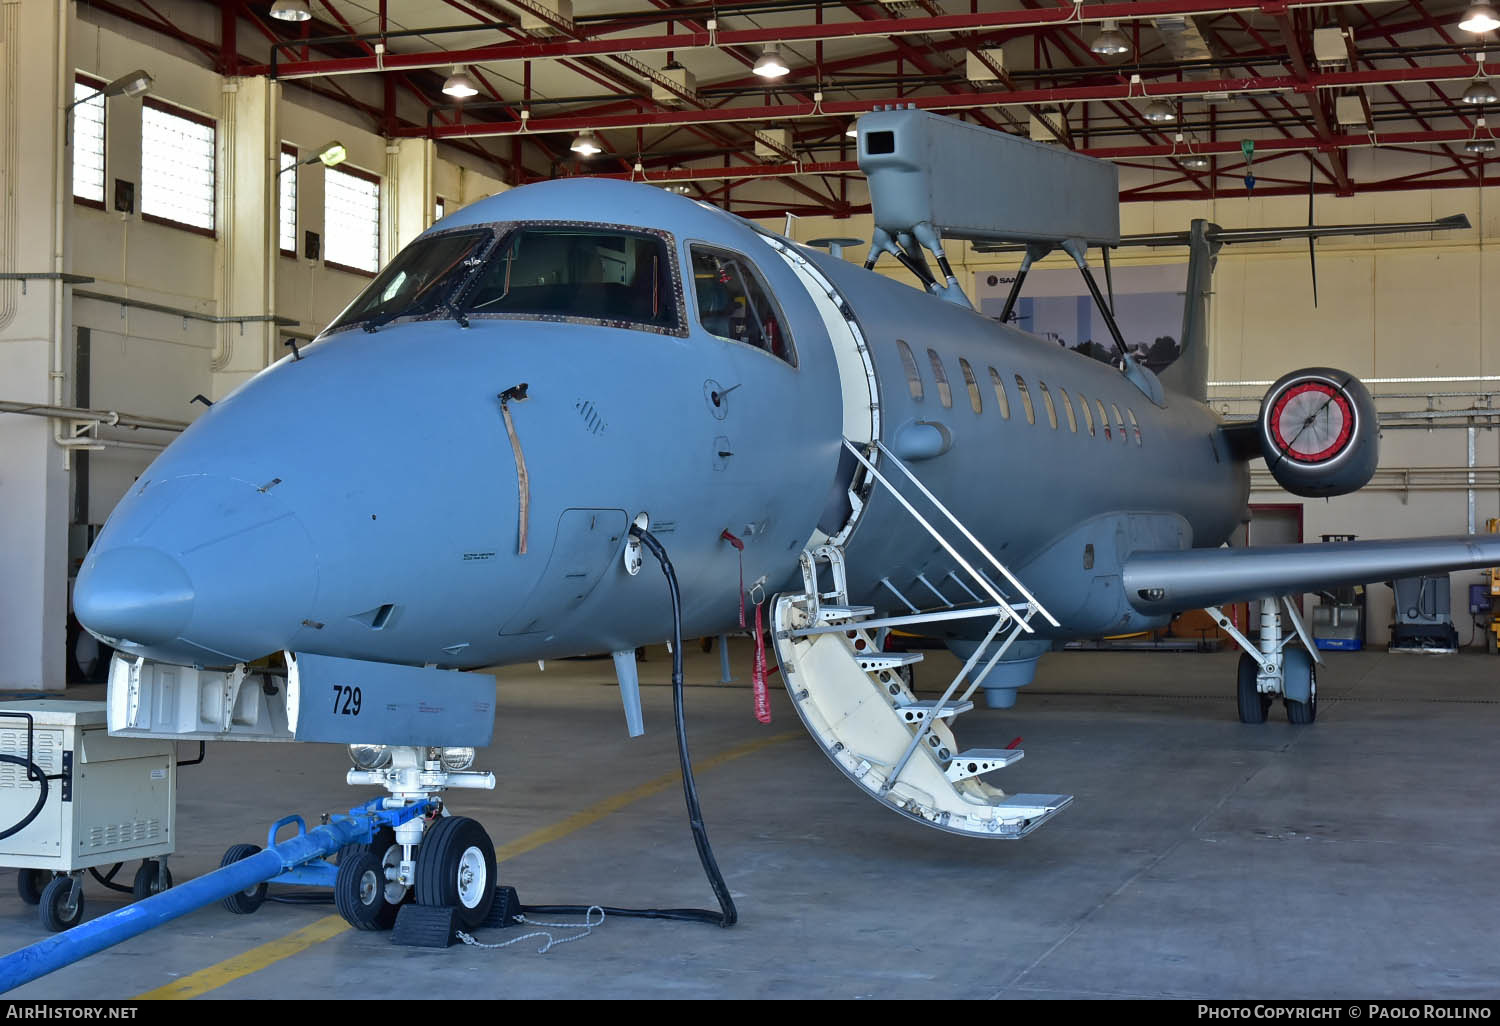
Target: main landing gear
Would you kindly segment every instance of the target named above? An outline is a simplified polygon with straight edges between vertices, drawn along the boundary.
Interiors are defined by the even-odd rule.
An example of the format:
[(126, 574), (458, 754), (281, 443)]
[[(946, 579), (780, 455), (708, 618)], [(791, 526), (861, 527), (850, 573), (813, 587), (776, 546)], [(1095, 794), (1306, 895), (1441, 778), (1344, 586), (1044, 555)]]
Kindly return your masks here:
[[(1265, 723), (1274, 698), (1281, 696), (1289, 723), (1310, 724), (1316, 720), (1317, 710), (1316, 664), (1321, 663), (1321, 657), (1289, 597), (1260, 599), (1260, 635), (1258, 643), (1251, 643), (1218, 607), (1207, 607), (1219, 627), (1227, 632), (1243, 650), (1237, 671), (1237, 696), (1239, 717), (1242, 723), (1259, 724)], [(1283, 634), (1281, 610), (1295, 630), (1290, 634)]]

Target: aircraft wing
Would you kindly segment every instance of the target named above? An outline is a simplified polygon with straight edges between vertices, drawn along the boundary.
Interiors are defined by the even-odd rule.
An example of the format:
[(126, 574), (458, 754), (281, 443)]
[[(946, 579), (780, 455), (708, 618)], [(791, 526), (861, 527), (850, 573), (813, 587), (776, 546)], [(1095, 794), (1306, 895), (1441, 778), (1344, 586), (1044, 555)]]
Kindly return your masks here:
[(1123, 581), (1129, 602), (1142, 613), (1176, 612), (1213, 605), (1447, 571), (1500, 567), (1500, 535), (1489, 535), (1305, 544), (1267, 547), (1198, 549), (1136, 552), (1124, 562)]

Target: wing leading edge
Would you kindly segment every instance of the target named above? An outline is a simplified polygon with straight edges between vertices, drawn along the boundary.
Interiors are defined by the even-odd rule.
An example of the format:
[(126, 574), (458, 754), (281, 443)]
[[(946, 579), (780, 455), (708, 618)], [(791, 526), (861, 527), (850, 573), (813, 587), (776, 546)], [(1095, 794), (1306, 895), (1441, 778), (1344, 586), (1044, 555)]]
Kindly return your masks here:
[(1142, 613), (1157, 614), (1359, 583), (1370, 583), (1421, 574), (1500, 566), (1500, 535), (1481, 535), (1263, 547), (1200, 549), (1137, 552), (1124, 562), (1123, 581), (1130, 603)]

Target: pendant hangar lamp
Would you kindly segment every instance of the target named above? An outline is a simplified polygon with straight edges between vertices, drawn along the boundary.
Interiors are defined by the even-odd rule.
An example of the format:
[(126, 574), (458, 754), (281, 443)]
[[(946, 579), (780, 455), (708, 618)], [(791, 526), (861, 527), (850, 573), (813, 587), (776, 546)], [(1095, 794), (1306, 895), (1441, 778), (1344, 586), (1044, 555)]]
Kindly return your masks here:
[(443, 84), (442, 91), (446, 95), (461, 99), (476, 95), (479, 91), (477, 84), (473, 76), (465, 69), (460, 66), (455, 65)]
[(570, 150), (586, 158), (594, 156), (602, 152), (602, 147), (599, 143), (593, 129), (585, 129), (571, 143)]
[(280, 20), (292, 22), (304, 22), (311, 19), (311, 12), (308, 0), (276, 0), (270, 11), (271, 16)]
[(1115, 20), (1104, 20), (1101, 30), (1094, 38), (1089, 47), (1093, 53), (1105, 56), (1120, 56), (1131, 52), (1132, 46), (1128, 39), (1118, 28)]
[(790, 68), (781, 58), (778, 44), (773, 43), (767, 45), (753, 67), (753, 73), (761, 77), (774, 79), (782, 77), (790, 73)]
[(1180, 163), (1185, 167), (1194, 170), (1205, 170), (1209, 168), (1210, 164), (1210, 159), (1203, 155), (1193, 154), (1184, 157), (1180, 159)]
[(1172, 105), (1161, 100), (1153, 100), (1145, 109), (1143, 113), (1145, 118), (1152, 123), (1162, 124), (1177, 121), (1177, 114)]
[(1479, 34), (1491, 31), (1500, 26), (1500, 17), (1493, 6), (1487, 2), (1479, 2), (1470, 6), (1464, 17), (1459, 23), (1459, 28), (1472, 33)]
[(1496, 151), (1496, 142), (1487, 127), (1485, 118), (1481, 116), (1477, 120), (1474, 133), (1464, 146), (1466, 152), (1479, 155), (1490, 155)]

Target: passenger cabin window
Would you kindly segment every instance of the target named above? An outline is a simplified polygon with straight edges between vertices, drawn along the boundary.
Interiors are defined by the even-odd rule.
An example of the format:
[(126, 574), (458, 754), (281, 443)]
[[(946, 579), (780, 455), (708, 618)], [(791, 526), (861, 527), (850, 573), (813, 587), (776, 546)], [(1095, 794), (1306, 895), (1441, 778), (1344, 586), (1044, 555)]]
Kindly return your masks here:
[(1115, 428), (1123, 443), (1127, 443), (1128, 441), (1123, 417), (1117, 405), (1111, 403), (1110, 407), (1114, 414), (1114, 422)]
[(506, 235), (469, 290), (464, 305), (465, 313), (598, 321), (613, 326), (640, 326), (679, 333), (683, 330), (679, 298), (666, 242), (654, 233), (581, 227), (518, 227)]
[(795, 359), (782, 317), (757, 273), (745, 257), (695, 244), (691, 249), (694, 279), (700, 322), (708, 332), (718, 337), (741, 342), (762, 350), (795, 365)]
[(1081, 393), (1077, 393), (1080, 408), (1082, 412), (1084, 421), (1090, 436), (1095, 436), (1095, 426), (1092, 412), (1089, 400)]
[(1029, 424), (1035, 424), (1035, 413), (1031, 398), (1026, 385), (1020, 374), (1015, 376), (1019, 395)]
[(331, 326), (330, 330), (361, 322), (369, 329), (400, 317), (428, 315), (456, 301), (458, 293), (480, 263), (492, 240), (490, 228), (469, 228), (423, 237), (407, 246), (350, 305)]
[(1061, 399), (1070, 431), (1076, 434), (1077, 430), (1077, 424), (1075, 415), (1072, 404), (1064, 388), (1059, 387), (1058, 392)]
[(922, 400), (924, 396), (924, 389), (921, 377), (913, 353), (905, 341), (898, 340), (897, 345), (908, 380), (911, 398), (916, 401)]
[(1138, 447), (1142, 446), (1141, 433), (1139, 423), (1132, 409), (1127, 408), (1127, 412), (1135, 441)]
[(943, 408), (952, 408), (952, 393), (941, 359), (934, 349), (928, 349), (928, 354), (934, 375), (939, 398)]
[(971, 403), (972, 410), (976, 415), (982, 413), (982, 401), (980, 389), (971, 366), (965, 358), (960, 358), (959, 362)]
[(1008, 398), (1000, 375), (992, 366), (988, 370), (1002, 417), (1009, 420), (1010, 412)]
[(1112, 436), (1109, 419), (1102, 400), (1095, 400), (1098, 413), (1099, 426), (1103, 433), (1106, 440), (1111, 440)]
[(1044, 382), (1039, 382), (1039, 388), (1047, 414), (1050, 423), (1050, 427), (1055, 430), (1058, 426), (1058, 419), (1055, 407), (1050, 393)]

